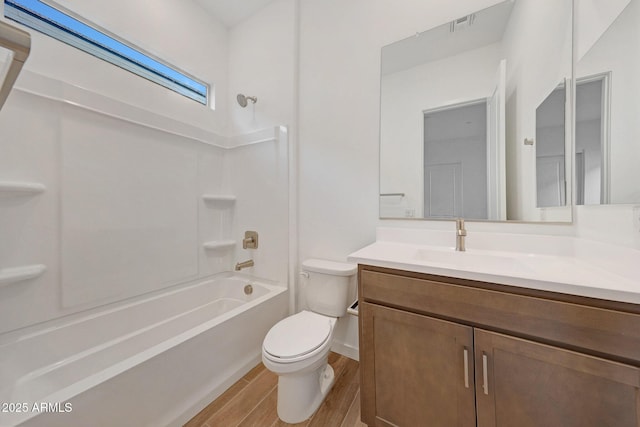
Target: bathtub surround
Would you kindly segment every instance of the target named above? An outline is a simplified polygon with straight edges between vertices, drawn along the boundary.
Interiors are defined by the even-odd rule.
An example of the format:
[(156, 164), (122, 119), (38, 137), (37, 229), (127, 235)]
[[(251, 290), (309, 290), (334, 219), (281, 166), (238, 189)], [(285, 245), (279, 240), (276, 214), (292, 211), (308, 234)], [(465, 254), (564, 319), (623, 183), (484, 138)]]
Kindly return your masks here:
[[(39, 278), (2, 289), (7, 298), (1, 299), (3, 333), (16, 329), (231, 269), (239, 257), (248, 256), (239, 243), (213, 249), (205, 247), (206, 243), (223, 241), (240, 242), (245, 224), (267, 231), (261, 249), (255, 251), (257, 265), (253, 272), (284, 284), (287, 278), (287, 240), (277, 236), (287, 236), (287, 176), (280, 171), (287, 170), (288, 143), (286, 129), (278, 127), (231, 138), (200, 129), (28, 71), (0, 118), (3, 130), (8, 136), (2, 163), (5, 176), (30, 176), (46, 184), (46, 191), (34, 198), (2, 198), (7, 223), (22, 224), (8, 231), (0, 246), (4, 267), (21, 266), (39, 258), (48, 271)], [(233, 194), (236, 201), (206, 199), (205, 194)], [(256, 218), (252, 212), (252, 203), (264, 204), (265, 217)], [(24, 121), (41, 124), (25, 129), (19, 124)], [(253, 171), (250, 179), (243, 178), (244, 167)]]

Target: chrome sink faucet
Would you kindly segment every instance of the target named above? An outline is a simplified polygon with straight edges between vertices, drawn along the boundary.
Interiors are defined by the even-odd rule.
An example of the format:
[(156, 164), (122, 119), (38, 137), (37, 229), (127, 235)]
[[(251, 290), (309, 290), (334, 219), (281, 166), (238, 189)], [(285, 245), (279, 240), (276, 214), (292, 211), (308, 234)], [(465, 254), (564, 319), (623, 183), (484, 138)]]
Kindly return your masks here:
[(465, 244), (465, 236), (468, 234), (464, 226), (464, 219), (458, 218), (456, 221), (456, 246), (455, 251), (466, 251)]

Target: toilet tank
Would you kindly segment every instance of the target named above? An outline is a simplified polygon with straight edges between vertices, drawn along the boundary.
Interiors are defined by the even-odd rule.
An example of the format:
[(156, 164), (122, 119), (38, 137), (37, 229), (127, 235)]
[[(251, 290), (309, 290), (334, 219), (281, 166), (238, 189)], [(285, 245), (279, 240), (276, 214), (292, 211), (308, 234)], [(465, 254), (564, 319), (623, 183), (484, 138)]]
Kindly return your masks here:
[(310, 259), (303, 262), (302, 267), (303, 271), (309, 274), (308, 283), (306, 289), (306, 298), (307, 304), (310, 310), (317, 313), (333, 317), (340, 317), (345, 315), (349, 302), (348, 297), (349, 285), (352, 278), (356, 273), (358, 267), (353, 264), (317, 259)]

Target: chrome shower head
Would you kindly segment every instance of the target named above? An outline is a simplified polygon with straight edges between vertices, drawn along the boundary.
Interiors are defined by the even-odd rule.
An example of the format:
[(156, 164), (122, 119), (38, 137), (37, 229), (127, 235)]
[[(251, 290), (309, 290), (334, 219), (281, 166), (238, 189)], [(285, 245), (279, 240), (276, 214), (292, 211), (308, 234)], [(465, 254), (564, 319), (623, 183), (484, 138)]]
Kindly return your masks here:
[(247, 100), (248, 101), (252, 101), (254, 105), (257, 101), (257, 97), (253, 96), (246, 96), (242, 94), (238, 94), (237, 97), (237, 101), (239, 105), (243, 108), (245, 108), (248, 104)]

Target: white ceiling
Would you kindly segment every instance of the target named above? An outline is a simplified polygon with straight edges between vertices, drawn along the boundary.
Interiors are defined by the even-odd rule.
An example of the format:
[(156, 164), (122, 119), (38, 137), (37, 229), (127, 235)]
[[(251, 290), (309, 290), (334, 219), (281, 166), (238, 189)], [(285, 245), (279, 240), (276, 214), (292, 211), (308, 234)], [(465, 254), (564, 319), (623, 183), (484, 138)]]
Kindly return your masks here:
[(222, 23), (227, 27), (231, 27), (252, 15), (257, 11), (273, 1), (274, 0), (193, 0), (199, 4), (218, 19)]
[(475, 13), (475, 20), (472, 26), (454, 33), (450, 32), (450, 23), (439, 26), (386, 46), (382, 50), (382, 67), (381, 71), (383, 75), (390, 74), (453, 55), (501, 41), (513, 7), (513, 0), (507, 0)]

